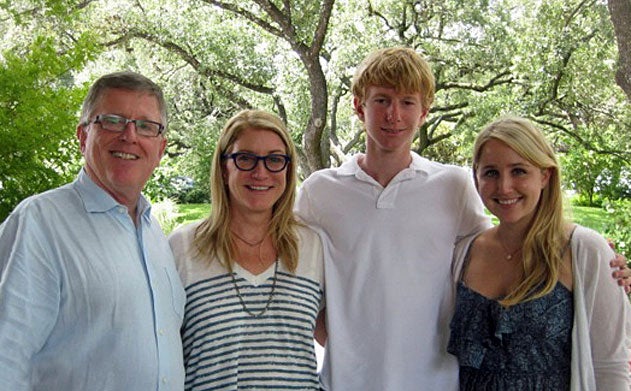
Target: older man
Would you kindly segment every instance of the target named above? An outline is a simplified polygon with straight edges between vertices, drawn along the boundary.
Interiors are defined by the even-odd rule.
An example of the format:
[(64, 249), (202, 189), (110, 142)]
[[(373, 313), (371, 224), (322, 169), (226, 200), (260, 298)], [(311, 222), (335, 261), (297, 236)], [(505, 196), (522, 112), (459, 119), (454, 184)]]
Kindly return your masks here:
[(179, 329), (181, 324), (185, 297), (168, 244), (157, 222), (150, 214), (150, 204), (140, 193), (161, 158), (165, 148), (166, 107), (161, 89), (146, 77), (130, 72), (120, 72), (101, 77), (91, 88), (84, 102), (77, 134), (86, 163), (74, 182), (24, 200), (0, 227), (0, 383), (5, 390), (182, 390), (184, 377)]

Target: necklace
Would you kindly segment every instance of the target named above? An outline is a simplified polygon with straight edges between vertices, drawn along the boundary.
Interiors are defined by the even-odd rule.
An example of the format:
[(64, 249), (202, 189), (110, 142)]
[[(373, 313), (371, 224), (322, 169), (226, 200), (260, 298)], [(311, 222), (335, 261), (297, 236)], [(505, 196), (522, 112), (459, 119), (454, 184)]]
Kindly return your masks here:
[(499, 241), (500, 244), (504, 250), (505, 254), (505, 260), (510, 261), (516, 255), (521, 251), (522, 247), (520, 246), (515, 250), (511, 252), (508, 249), (504, 244), (503, 242)]
[(267, 234), (263, 236), (260, 240), (252, 242), (247, 240), (232, 230), (229, 231), (238, 239), (251, 247), (259, 246), (265, 239), (267, 236)]
[(242, 307), (246, 313), (253, 317), (258, 317), (264, 314), (268, 309), (272, 301), (274, 295), (277, 279), (278, 259), (276, 259), (271, 289), (266, 302), (265, 306), (262, 310), (257, 313), (252, 312), (248, 309), (244, 300), (242, 296), (236, 280), (234, 271), (230, 273), (232, 282), (233, 284)]
[(511, 260), (522, 250), (523, 244), (524, 243), (520, 243), (517, 249), (510, 251), (504, 243), (496, 228), (495, 233), (495, 240), (497, 240), (504, 251), (505, 255), (504, 256), (506, 261), (510, 261)]
[(251, 247), (255, 247), (258, 246), (258, 260), (259, 264), (263, 267), (265, 267), (265, 264), (262, 258), (262, 247), (261, 245), (268, 235), (263, 236), (263, 238), (258, 241), (254, 242), (251, 242), (242, 237), (238, 234), (232, 230), (230, 230), (233, 235), (238, 239), (247, 245)]

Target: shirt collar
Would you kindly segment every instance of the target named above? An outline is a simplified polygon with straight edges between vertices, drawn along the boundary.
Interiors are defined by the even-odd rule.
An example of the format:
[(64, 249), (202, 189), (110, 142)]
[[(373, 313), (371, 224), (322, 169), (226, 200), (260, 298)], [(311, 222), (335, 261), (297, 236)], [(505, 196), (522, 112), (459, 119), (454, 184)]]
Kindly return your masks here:
[[(410, 152), (412, 159), (410, 165), (405, 169), (400, 172), (397, 176), (401, 175), (405, 178), (410, 178), (414, 177), (416, 173), (425, 174), (428, 172), (428, 167), (429, 161), (412, 151)], [(357, 154), (352, 156), (349, 160), (343, 163), (339, 168), (337, 172), (339, 176), (349, 176), (356, 175), (363, 172), (357, 161), (362, 154)]]
[[(118, 202), (103, 189), (96, 184), (88, 175), (83, 167), (73, 185), (83, 201), (86, 211), (90, 213), (94, 213), (105, 212), (115, 208), (126, 208), (126, 206)], [(151, 206), (147, 199), (141, 194), (137, 203), (137, 208), (140, 214), (147, 220), (150, 216)]]

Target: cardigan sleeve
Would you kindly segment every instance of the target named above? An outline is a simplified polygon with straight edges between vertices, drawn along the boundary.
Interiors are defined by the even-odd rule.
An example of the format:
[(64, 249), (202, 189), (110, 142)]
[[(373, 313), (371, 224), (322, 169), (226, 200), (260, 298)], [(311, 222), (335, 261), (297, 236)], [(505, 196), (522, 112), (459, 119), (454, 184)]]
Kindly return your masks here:
[(629, 353), (627, 342), (630, 318), (630, 303), (623, 290), (611, 276), (610, 260), (614, 258), (614, 254), (603, 237), (591, 229), (578, 226), (572, 240), (574, 311), (573, 349), (572, 356), (572, 377), (573, 389), (589, 390), (596, 386), (595, 390), (622, 391), (629, 391)]

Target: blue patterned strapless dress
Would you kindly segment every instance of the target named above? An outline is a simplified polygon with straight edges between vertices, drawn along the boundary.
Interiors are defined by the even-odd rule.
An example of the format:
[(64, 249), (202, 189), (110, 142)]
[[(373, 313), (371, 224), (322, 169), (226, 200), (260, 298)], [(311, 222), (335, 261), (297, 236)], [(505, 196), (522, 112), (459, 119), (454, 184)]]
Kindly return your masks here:
[(451, 335), (447, 351), (458, 358), (460, 369), (460, 390), (508, 391), (547, 390), (561, 391), (570, 389), (571, 337), (573, 318), (573, 302), (572, 293), (559, 282), (550, 294), (538, 299), (518, 304), (507, 309), (503, 307), (496, 301), (487, 298), (459, 283), (457, 289), (456, 310), (451, 322)]

